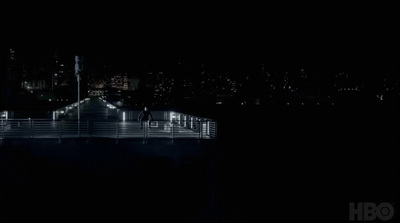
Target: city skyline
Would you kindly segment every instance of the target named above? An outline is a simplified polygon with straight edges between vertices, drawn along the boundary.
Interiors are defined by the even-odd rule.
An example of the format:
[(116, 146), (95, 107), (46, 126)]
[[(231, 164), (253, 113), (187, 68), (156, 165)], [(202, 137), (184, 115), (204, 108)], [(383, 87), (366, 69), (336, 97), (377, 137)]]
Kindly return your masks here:
[[(386, 99), (394, 100), (398, 95), (399, 80), (383, 71), (374, 76), (366, 75), (360, 72), (350, 71), (316, 70), (293, 66), (289, 67), (277, 67), (271, 68), (268, 63), (261, 61), (253, 61), (252, 63), (230, 64), (212, 66), (208, 63), (196, 62), (180, 59), (164, 62), (163, 66), (147, 64), (128, 69), (112, 59), (113, 55), (108, 56), (102, 56), (84, 57), (83, 88), (83, 96), (107, 96), (121, 106), (136, 106), (146, 104), (157, 106), (171, 106), (190, 103), (199, 103), (203, 105), (223, 104), (238, 105), (306, 105), (312, 104), (320, 105), (330, 105), (347, 100), (366, 100), (373, 103)], [(7, 56), (2, 58), (5, 65), (2, 75), (12, 83), (2, 88), (3, 101), (8, 101), (3, 97), (12, 95), (24, 98), (32, 98), (39, 101), (60, 102), (66, 103), (75, 100), (76, 80), (74, 72), (74, 61), (70, 60), (71, 55), (55, 52), (47, 54), (41, 53), (41, 57), (35, 57), (35, 53), (10, 49)]]

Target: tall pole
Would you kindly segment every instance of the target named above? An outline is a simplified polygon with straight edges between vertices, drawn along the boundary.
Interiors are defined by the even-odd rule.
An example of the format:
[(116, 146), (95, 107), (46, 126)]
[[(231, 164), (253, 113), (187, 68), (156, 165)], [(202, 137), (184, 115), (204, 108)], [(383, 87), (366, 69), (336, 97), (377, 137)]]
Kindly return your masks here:
[(82, 61), (80, 56), (75, 56), (75, 74), (77, 78), (78, 88), (78, 122), (80, 119), (80, 83), (82, 68)]
[(80, 137), (80, 83), (82, 68), (82, 62), (80, 56), (75, 56), (75, 74), (77, 78), (78, 90), (78, 100), (77, 104), (78, 118), (78, 137)]
[(78, 121), (80, 121), (80, 76), (77, 77), (78, 87), (78, 108), (77, 106), (78, 112)]

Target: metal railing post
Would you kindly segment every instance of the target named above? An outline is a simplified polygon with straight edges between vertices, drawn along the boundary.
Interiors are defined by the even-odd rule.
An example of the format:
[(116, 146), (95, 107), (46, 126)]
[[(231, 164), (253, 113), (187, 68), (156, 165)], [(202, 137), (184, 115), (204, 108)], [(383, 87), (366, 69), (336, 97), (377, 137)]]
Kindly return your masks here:
[(34, 120), (30, 119), (28, 120), (30, 120), (30, 124), (31, 138), (34, 138)]
[(90, 127), (89, 120), (87, 120), (87, 144), (89, 144), (90, 136)]
[(171, 122), (172, 126), (171, 131), (172, 129), (172, 138), (175, 138), (175, 122)]
[(202, 137), (202, 124), (200, 119), (198, 119), (198, 123), (199, 135), (199, 141)]
[(1, 119), (1, 131), (0, 144), (4, 143), (3, 142), (4, 134), (4, 121), (5, 120)]
[(175, 123), (173, 122), (171, 122), (172, 126), (171, 128), (172, 132), (172, 143), (174, 143), (175, 133), (174, 135), (175, 131)]
[(217, 126), (217, 122), (214, 121), (214, 138), (217, 138), (217, 131), (218, 133), (217, 129), (218, 131)]
[(142, 123), (144, 124), (143, 131), (143, 144), (146, 144), (146, 139), (147, 141), (146, 137), (147, 137), (146, 131), (147, 127), (147, 123), (146, 122)]
[(63, 123), (64, 122), (60, 121), (58, 127), (59, 125), (59, 145), (61, 142), (62, 135), (63, 129)]
[(119, 135), (118, 128), (118, 120), (116, 120), (116, 144), (118, 144), (118, 133)]
[(80, 138), (80, 120), (78, 120), (78, 138)]
[(208, 120), (204, 121), (206, 122), (206, 133), (205, 131), (206, 136), (209, 136), (210, 135), (209, 130), (210, 129), (209, 122)]

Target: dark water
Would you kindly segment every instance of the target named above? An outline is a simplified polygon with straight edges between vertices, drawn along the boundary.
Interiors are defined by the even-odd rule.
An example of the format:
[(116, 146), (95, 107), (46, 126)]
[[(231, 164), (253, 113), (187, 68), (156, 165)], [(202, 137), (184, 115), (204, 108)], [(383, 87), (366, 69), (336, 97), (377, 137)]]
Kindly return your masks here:
[(99, 140), (86, 145), (85, 141), (79, 142), (75, 140), (64, 140), (63, 144), (59, 144), (55, 141), (40, 140), (33, 143), (28, 141), (6, 142), (1, 149), (1, 203), (4, 216), (10, 216), (18, 218), (25, 214), (34, 218), (58, 221), (67, 218), (72, 220), (77, 219), (97, 220), (107, 218), (115, 220), (130, 219), (141, 219), (174, 218), (184, 221), (192, 222), (203, 213), (208, 214), (210, 184), (209, 173), (209, 159), (197, 144), (188, 143), (176, 144), (151, 142), (147, 145), (143, 145), (138, 142), (122, 141), (116, 146), (115, 141)]
[[(338, 222), (348, 222), (348, 202), (383, 202), (396, 203), (399, 199), (399, 122), (398, 107), (389, 105), (377, 106), (343, 106), (331, 109), (282, 109), (278, 110), (263, 108), (250, 112), (246, 110), (235, 112), (232, 119), (239, 120), (236, 124), (228, 121), (220, 123), (221, 137), (227, 145), (219, 163), (224, 175), (223, 188), (236, 188), (229, 191), (228, 197), (237, 197), (242, 205), (239, 209), (247, 211), (245, 216), (250, 218), (255, 216), (267, 219), (288, 220), (296, 220), (305, 219), (309, 221), (322, 222), (327, 219), (332, 219)], [(224, 135), (224, 128), (230, 133)]]

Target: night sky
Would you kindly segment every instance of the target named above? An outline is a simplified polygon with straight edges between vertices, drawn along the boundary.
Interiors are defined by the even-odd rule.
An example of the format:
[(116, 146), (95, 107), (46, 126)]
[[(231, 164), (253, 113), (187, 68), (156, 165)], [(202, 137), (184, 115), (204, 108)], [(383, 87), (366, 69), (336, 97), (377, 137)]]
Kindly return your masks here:
[(347, 3), (335, 2), (324, 3), (288, 3), (255, 5), (249, 3), (245, 5), (237, 4), (218, 5), (202, 3), (190, 5), (147, 6), (105, 5), (81, 6), (77, 8), (72, 3), (56, 5), (44, 8), (37, 5), (30, 7), (13, 7), (1, 16), (8, 21), (2, 28), (5, 46), (30, 51), (36, 54), (58, 51), (62, 54), (78, 54), (101, 57), (110, 61), (118, 61), (122, 66), (131, 67), (136, 64), (150, 63), (157, 64), (169, 64), (179, 59), (195, 63), (208, 63), (223, 69), (231, 69), (238, 65), (250, 66), (262, 62), (271, 67), (303, 67), (322, 71), (321, 75), (327, 71), (352, 71), (369, 75), (394, 75), (398, 73), (399, 28), (398, 3), (363, 2)]

